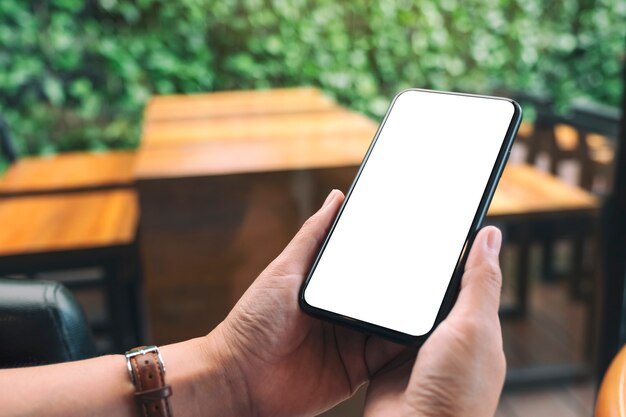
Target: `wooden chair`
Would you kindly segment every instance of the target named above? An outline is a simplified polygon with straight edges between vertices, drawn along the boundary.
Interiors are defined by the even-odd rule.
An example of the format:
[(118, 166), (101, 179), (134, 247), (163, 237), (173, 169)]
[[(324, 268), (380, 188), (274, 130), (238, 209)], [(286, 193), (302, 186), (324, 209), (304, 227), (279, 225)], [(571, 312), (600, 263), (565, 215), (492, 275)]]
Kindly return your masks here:
[(102, 276), (96, 279), (81, 279), (63, 282), (71, 289), (76, 290), (96, 288), (104, 292), (108, 318), (95, 326), (105, 329), (112, 339), (112, 345), (107, 349), (118, 353), (143, 341), (143, 327), (141, 293), (141, 277), (136, 236), (139, 216), (137, 199), (134, 191), (121, 189), (104, 191), (19, 197), (0, 199), (0, 276), (23, 275), (34, 277), (44, 272), (72, 270), (97, 267), (102, 271)]
[(626, 417), (626, 347), (623, 347), (612, 362), (603, 378), (598, 394), (596, 402), (595, 413), (595, 417)]
[(586, 157), (581, 176), (580, 183), (582, 187), (598, 194), (604, 194), (610, 187), (616, 142), (619, 132), (620, 112), (617, 108), (586, 102), (576, 102), (572, 108), (568, 121), (577, 133), (579, 145)]
[(131, 186), (133, 182), (133, 169), (135, 153), (131, 151), (119, 151), (102, 153), (84, 152), (72, 152), (46, 157), (30, 157), (20, 158), (15, 149), (7, 124), (0, 117), (0, 150), (4, 156), (10, 163), (8, 170), (0, 179), (0, 197), (6, 197), (24, 195), (46, 194), (59, 192), (100, 190)]
[[(554, 113), (551, 101), (523, 95), (519, 100), (525, 100), (537, 110), (537, 117), (531, 133), (524, 142), (527, 147), (527, 163), (537, 164), (541, 155), (547, 156), (548, 170), (555, 175), (559, 175), (559, 168), (566, 161), (573, 161), (579, 168), (577, 186), (600, 195), (610, 184), (612, 172), (614, 145), (615, 141), (609, 138), (616, 138), (620, 113), (615, 109), (588, 103), (575, 103), (569, 115), (561, 116)], [(572, 294), (578, 296), (583, 294), (582, 266), (585, 242), (591, 231), (588, 229), (576, 230), (568, 225), (561, 225), (560, 230), (553, 230), (553, 225), (547, 224), (538, 237), (542, 244), (542, 268), (544, 276), (550, 279), (554, 276), (553, 265), (553, 245), (556, 237), (565, 237), (572, 242)]]
[(602, 195), (602, 190), (598, 190), (595, 186), (598, 180), (604, 183), (602, 189), (607, 189), (609, 185), (616, 137), (618, 133), (619, 119), (619, 112), (615, 109), (604, 106), (584, 104), (573, 105), (570, 115), (562, 116), (554, 114), (552, 110), (542, 108), (536, 120), (533, 132), (528, 141), (528, 147), (527, 162), (534, 165), (541, 153), (547, 155), (549, 170), (557, 176), (559, 167), (564, 161), (573, 160), (580, 166), (578, 185), (585, 189)]
[[(581, 168), (578, 183), (580, 187), (598, 195), (604, 195), (611, 185), (616, 138), (618, 134), (620, 111), (609, 107), (582, 102), (573, 105), (570, 116), (565, 117), (554, 128), (555, 138), (561, 149), (559, 159), (575, 158)], [(576, 231), (572, 241), (573, 247), (574, 270), (582, 270), (583, 248), (589, 234), (584, 231)], [(591, 284), (583, 278), (591, 274), (574, 273), (571, 290), (574, 296), (579, 297), (586, 295)], [(562, 150), (569, 146), (567, 152)]]
[[(539, 244), (541, 248), (542, 281), (552, 281), (557, 279), (554, 263), (554, 249), (556, 240), (566, 240), (571, 247), (568, 282), (572, 296), (581, 297), (584, 293), (583, 289), (587, 283), (584, 279), (583, 274), (592, 274), (583, 267), (585, 245), (594, 232), (596, 224), (595, 216), (590, 215), (571, 220), (557, 218), (534, 220), (521, 224), (506, 222), (502, 225), (506, 230), (509, 242), (515, 247), (519, 258), (528, 260), (531, 245)], [(541, 155), (547, 156), (547, 170), (552, 174), (558, 176), (561, 163), (569, 158), (585, 165), (583, 172), (587, 172), (587, 157), (584, 149), (578, 146), (576, 130), (564, 124), (569, 121), (553, 112), (554, 104), (550, 97), (523, 93), (504, 94), (511, 96), (523, 106), (530, 106), (536, 111), (536, 118), (532, 124), (523, 124), (518, 134), (518, 143), (526, 148), (526, 162), (532, 165), (537, 165)], [(528, 284), (523, 277), (527, 276), (528, 266), (518, 262), (517, 268), (519, 280), (517, 284), (520, 293), (526, 293), (525, 288)], [(524, 308), (512, 311), (514, 316), (524, 315)]]

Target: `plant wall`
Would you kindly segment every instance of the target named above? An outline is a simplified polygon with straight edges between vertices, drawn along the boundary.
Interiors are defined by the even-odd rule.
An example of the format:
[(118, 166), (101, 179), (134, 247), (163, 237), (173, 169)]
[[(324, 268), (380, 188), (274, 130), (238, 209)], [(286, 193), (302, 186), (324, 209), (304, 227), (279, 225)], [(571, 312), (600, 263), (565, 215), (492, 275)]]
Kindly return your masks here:
[(566, 107), (572, 98), (584, 97), (610, 105), (619, 105), (625, 44), (626, 0), (576, 0), (561, 2), (534, 0), (223, 0), (50, 0), (46, 1), (4, 0), (0, 1), (0, 113), (10, 124), (21, 154), (41, 154), (67, 150), (123, 148), (137, 146), (143, 107), (150, 95), (314, 84), (334, 96), (341, 102), (377, 118), (383, 113), (391, 97), (400, 89), (411, 86), (487, 93), (501, 89), (528, 91), (553, 96), (559, 106)]

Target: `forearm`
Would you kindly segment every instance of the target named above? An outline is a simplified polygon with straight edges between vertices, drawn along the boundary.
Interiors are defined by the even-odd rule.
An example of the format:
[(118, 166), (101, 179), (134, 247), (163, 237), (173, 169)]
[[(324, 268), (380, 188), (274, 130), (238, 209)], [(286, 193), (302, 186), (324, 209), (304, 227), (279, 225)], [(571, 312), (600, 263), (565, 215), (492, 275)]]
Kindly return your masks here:
[(125, 370), (125, 358), (121, 355), (111, 355), (98, 358), (74, 362), (36, 367), (0, 370), (0, 416), (66, 416), (70, 415), (83, 416), (116, 416), (123, 417), (136, 415), (132, 397), (134, 389)]
[[(124, 355), (111, 355), (75, 362), (27, 368), (0, 370), (0, 416), (71, 416), (136, 417), (138, 413), (133, 398), (134, 388), (129, 378)], [(229, 370), (226, 353), (217, 351), (222, 347), (215, 337), (206, 337), (161, 347), (161, 351), (166, 367), (166, 382), (172, 386), (173, 395), (170, 400), (174, 416), (218, 416), (241, 415), (248, 403), (238, 400), (237, 395), (239, 380)]]

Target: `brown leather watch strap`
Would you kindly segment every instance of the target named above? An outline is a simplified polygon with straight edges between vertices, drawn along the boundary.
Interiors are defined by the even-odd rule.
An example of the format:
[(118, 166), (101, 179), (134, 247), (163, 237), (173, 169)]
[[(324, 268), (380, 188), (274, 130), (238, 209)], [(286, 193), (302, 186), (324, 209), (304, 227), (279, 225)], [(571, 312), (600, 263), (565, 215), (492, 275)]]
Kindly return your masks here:
[(171, 408), (168, 398), (172, 395), (172, 390), (170, 386), (165, 383), (165, 370), (157, 348), (154, 346), (136, 348), (126, 353), (132, 380), (136, 388), (135, 399), (142, 417), (172, 417)]

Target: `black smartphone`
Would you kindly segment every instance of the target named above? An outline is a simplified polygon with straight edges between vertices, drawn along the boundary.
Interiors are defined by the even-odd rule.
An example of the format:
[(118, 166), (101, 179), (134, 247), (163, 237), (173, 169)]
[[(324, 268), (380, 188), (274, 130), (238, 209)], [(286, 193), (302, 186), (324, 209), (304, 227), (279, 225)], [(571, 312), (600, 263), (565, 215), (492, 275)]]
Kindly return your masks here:
[(430, 90), (410, 89), (401, 92), (393, 100), (366, 154), (354, 181), (300, 291), (299, 300), (301, 307), (307, 314), (406, 344), (420, 345), (448, 313), (454, 304), (469, 250), (484, 218), (509, 154), (521, 120), (521, 107), (511, 99)]

